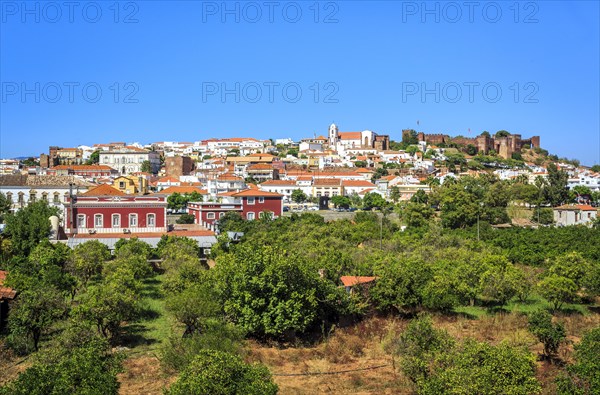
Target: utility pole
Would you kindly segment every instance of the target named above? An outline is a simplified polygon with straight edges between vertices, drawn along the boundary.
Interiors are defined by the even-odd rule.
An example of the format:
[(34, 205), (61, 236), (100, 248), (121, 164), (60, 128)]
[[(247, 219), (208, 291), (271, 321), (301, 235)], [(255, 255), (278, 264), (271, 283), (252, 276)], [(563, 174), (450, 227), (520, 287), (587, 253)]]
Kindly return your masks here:
[(382, 251), (382, 238), (383, 222), (383, 212), (381, 212), (380, 229), (380, 248)]

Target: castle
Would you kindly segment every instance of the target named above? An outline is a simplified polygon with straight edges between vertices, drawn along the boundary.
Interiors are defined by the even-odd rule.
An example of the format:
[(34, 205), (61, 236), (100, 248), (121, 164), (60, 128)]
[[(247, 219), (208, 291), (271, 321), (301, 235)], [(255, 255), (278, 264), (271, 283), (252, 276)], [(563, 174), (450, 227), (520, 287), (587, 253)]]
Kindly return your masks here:
[[(513, 153), (519, 152), (524, 148), (540, 148), (540, 136), (533, 136), (527, 139), (523, 139), (520, 134), (508, 134), (505, 136), (493, 136), (486, 134), (482, 134), (474, 138), (462, 137), (452, 137), (442, 134), (426, 134), (420, 131), (417, 136), (418, 141), (424, 141), (428, 144), (435, 145), (446, 144), (444, 145), (454, 144), (462, 146), (472, 145), (481, 153), (488, 154), (490, 150), (494, 150), (501, 157), (505, 159), (511, 158)], [(409, 130), (403, 130), (403, 139), (406, 134), (412, 132)]]

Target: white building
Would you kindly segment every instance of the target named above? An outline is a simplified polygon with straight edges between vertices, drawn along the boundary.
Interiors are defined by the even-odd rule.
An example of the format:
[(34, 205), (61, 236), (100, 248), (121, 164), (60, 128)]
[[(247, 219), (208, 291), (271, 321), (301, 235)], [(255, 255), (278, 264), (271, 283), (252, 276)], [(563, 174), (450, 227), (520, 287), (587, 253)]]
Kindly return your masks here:
[(84, 192), (95, 185), (74, 176), (47, 176), (14, 174), (12, 175), (0, 175), (0, 193), (4, 194), (11, 204), (11, 210), (16, 211), (27, 206), (31, 203), (41, 200), (47, 201), (50, 206), (58, 208), (61, 214), (63, 210), (63, 203), (67, 201), (72, 183), (73, 193)]
[(565, 205), (553, 208), (554, 220), (557, 226), (584, 225), (590, 226), (593, 221), (597, 218), (597, 209), (588, 205)]
[(141, 172), (142, 165), (145, 161), (149, 161), (151, 169), (151, 172), (156, 174), (160, 169), (160, 157), (159, 153), (132, 146), (126, 146), (122, 147), (116, 147), (108, 151), (104, 151), (100, 152), (99, 164), (107, 165), (115, 169), (121, 174), (129, 174), (137, 172)]
[(568, 183), (568, 187), (571, 189), (576, 186), (583, 186), (587, 187), (593, 191), (600, 191), (600, 174), (593, 173), (587, 172), (577, 173), (574, 177), (569, 178)]

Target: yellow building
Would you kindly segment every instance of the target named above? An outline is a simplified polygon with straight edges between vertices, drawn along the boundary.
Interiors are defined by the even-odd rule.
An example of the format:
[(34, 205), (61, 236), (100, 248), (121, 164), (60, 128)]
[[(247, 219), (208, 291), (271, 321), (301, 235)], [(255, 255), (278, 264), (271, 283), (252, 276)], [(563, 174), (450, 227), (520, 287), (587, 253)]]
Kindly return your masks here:
[(148, 194), (148, 183), (147, 179), (143, 177), (129, 176), (120, 176), (115, 179), (113, 183), (113, 187), (121, 191), (126, 194)]

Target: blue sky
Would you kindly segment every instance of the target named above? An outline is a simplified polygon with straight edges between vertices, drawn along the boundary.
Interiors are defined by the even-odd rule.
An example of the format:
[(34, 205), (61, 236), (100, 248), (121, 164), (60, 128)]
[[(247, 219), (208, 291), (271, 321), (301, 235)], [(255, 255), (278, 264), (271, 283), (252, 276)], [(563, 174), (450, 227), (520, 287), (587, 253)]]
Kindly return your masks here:
[(502, 129), (527, 136), (540, 135), (543, 148), (562, 157), (576, 158), (589, 165), (600, 162), (599, 2), (474, 2), (376, 2), (347, 1), (329, 2), (159, 2), (79, 2), (71, 8), (63, 2), (0, 2), (0, 81), (0, 158), (46, 153), (49, 145), (69, 146), (117, 141), (194, 141), (211, 137), (252, 136), (262, 138), (300, 138), (325, 133), (332, 120), (344, 131), (372, 130), (399, 140), (404, 127), (431, 133), (474, 136), (485, 130), (492, 132)]

